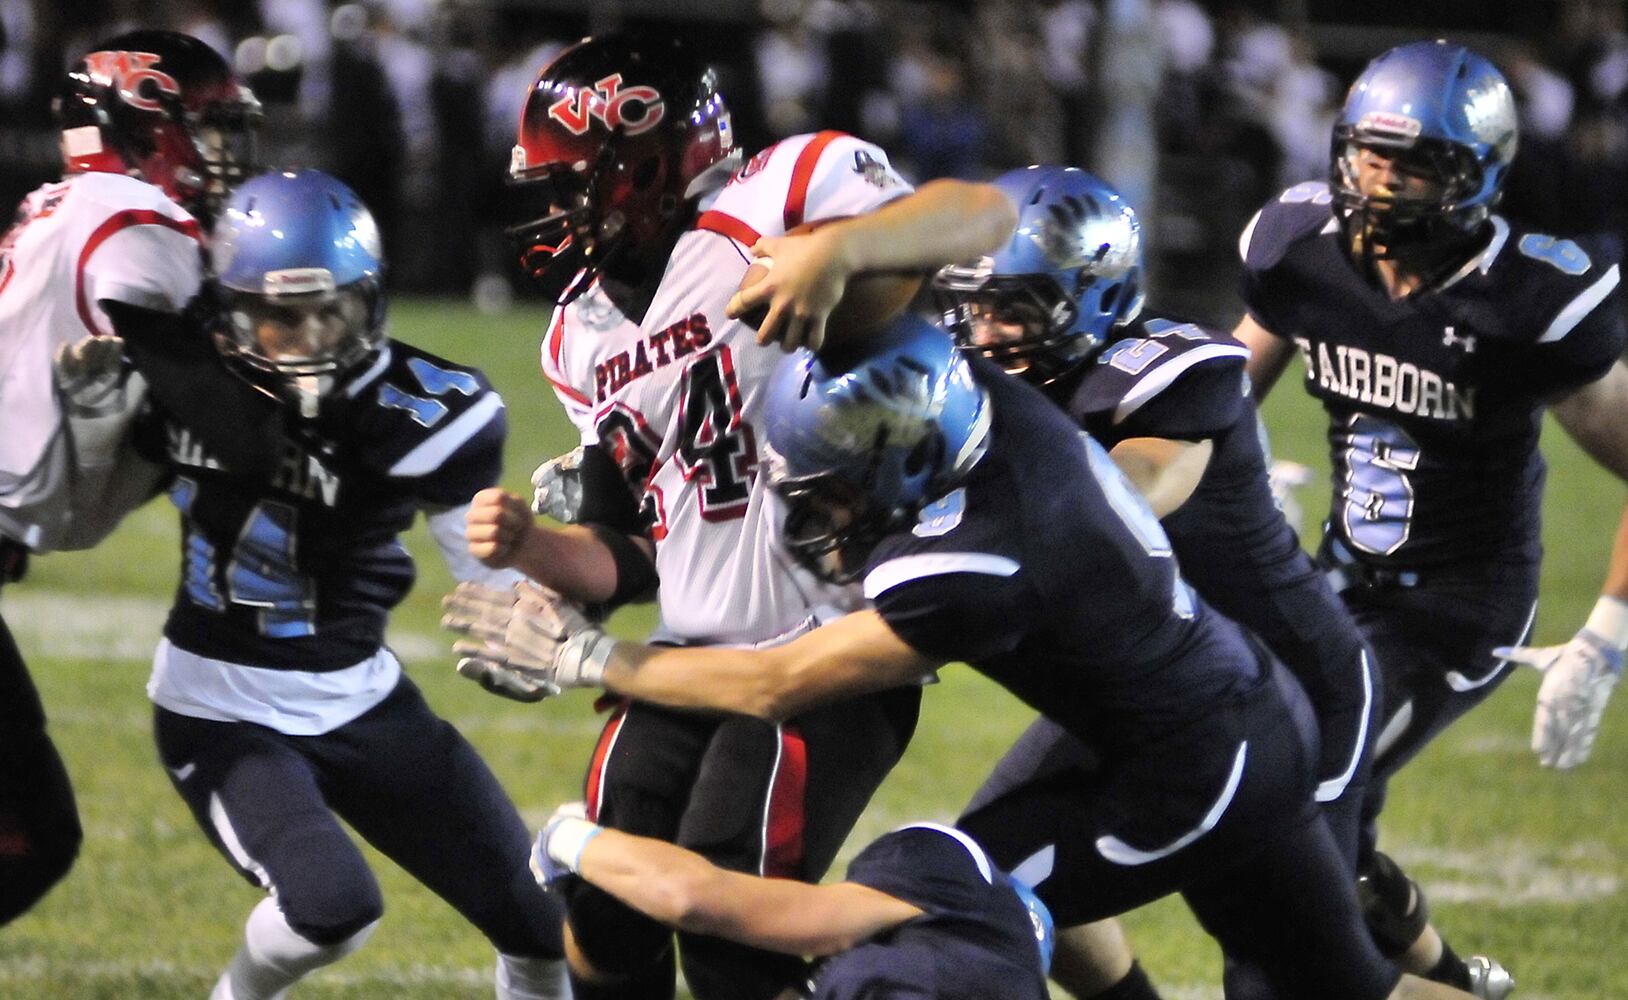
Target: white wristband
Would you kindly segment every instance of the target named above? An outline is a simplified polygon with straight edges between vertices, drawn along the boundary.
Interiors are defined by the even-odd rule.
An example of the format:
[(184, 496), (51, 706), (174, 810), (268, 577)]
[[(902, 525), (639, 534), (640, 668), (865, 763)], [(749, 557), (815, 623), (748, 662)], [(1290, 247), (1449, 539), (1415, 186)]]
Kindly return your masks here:
[(557, 667), (555, 681), (561, 688), (602, 687), (606, 664), (617, 641), (598, 629), (588, 628), (573, 635), (565, 641), (556, 660)]
[(558, 820), (548, 835), (547, 850), (550, 857), (573, 873), (579, 872), (581, 856), (588, 843), (602, 831), (602, 827), (585, 819), (569, 817)]
[(1599, 636), (1620, 651), (1628, 652), (1628, 602), (1609, 596), (1601, 596), (1597, 601), (1583, 628)]

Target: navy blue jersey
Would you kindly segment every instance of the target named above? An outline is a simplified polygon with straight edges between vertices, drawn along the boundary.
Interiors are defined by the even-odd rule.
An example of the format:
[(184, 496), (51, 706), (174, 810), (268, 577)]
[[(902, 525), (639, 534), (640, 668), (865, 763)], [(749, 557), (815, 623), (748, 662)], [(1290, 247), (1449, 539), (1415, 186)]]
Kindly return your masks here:
[(382, 644), (387, 613), (409, 591), (415, 575), (412, 560), (397, 538), (421, 508), (440, 509), (466, 504), (477, 491), (498, 481), (506, 426), (501, 399), (479, 371), (448, 362), (406, 344), (391, 341), (372, 365), (333, 393), (344, 397), (336, 413), (301, 428), (270, 481), (237, 475), (210, 456), (188, 428), (161, 414), (162, 457), (176, 473), (170, 495), (182, 516), (182, 579), (164, 633), (177, 647), (202, 656), (261, 667), (321, 672), (351, 666), (376, 652)]
[(1596, 247), (1517, 229), (1494, 216), (1489, 245), (1438, 288), (1395, 301), (1369, 280), (1348, 254), (1324, 183), (1296, 185), (1263, 209), (1242, 238), (1244, 302), (1259, 324), (1296, 344), (1306, 365), (1307, 390), (1321, 400), (1330, 417), (1329, 435), (1335, 490), (1330, 530), (1363, 561), (1399, 568), (1435, 565), (1469, 559), (1537, 560), (1538, 514), (1545, 467), (1537, 448), (1543, 403), (1600, 377), (1624, 350), (1617, 262)]
[(1192, 496), (1163, 521), (1184, 577), (1211, 606), (1256, 634), (1294, 672), (1315, 705), (1323, 738), (1318, 778), (1342, 785), (1350, 778), (1365, 736), (1372, 692), (1356, 626), (1279, 511), (1270, 491), (1258, 417), (1244, 370), (1248, 349), (1231, 337), (1194, 325), (1147, 317), (1055, 391), (1070, 414), (1108, 448), (1133, 437), (1211, 441), (1214, 451)]
[(924, 509), (913, 529), (888, 536), (873, 551), (863, 588), (889, 626), (917, 651), (948, 660), (965, 660), (1062, 725), (1097, 752), (1109, 768), (1154, 768), (1145, 781), (1161, 790), (1163, 816), (1150, 820), (1150, 842), (1193, 825), (1193, 803), (1200, 814), (1227, 778), (1227, 753), (1199, 754), (1177, 769), (1157, 749), (1162, 744), (1225, 750), (1237, 745), (1233, 733), (1208, 732), (1226, 707), (1257, 687), (1263, 676), (1258, 656), (1234, 625), (1205, 608), (1179, 576), (1164, 530), (1103, 449), (1038, 391), (974, 356), (971, 370), (990, 395), (993, 417), (991, 445), (959, 489)]
[(850, 864), (845, 880), (867, 886), (922, 909), (923, 915), (827, 961), (815, 970), (809, 996), (822, 1000), (877, 1000), (900, 997), (929, 997), (938, 1000), (1041, 1000), (1048, 996), (1041, 956), (1040, 930), (1004, 874), (995, 868), (983, 850), (966, 834), (944, 827), (923, 824), (894, 831), (869, 844)]

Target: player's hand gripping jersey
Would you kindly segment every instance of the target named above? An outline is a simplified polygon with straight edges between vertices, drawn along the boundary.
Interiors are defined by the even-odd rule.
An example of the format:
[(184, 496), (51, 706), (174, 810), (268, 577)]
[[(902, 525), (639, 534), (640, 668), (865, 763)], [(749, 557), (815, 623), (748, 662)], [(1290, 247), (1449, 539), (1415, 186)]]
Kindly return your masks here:
[(125, 431), (142, 399), (139, 379), (90, 434), (72, 440), (53, 381), (52, 362), (60, 346), (115, 332), (100, 303), (113, 300), (164, 312), (179, 312), (196, 293), (202, 279), (201, 234), (196, 221), (155, 186), (117, 173), (82, 173), (37, 189), (24, 200), (13, 224), (0, 241), (0, 437), (0, 530), (40, 550), (91, 545), (146, 496), (140, 489), (103, 492), (117, 477)]
[[(499, 478), (505, 425), (503, 402), (479, 372), (436, 357), (399, 341), (389, 341), (372, 364), (330, 394), (338, 405), (297, 436), (270, 482), (234, 474), (209, 455), (191, 430), (169, 418), (163, 421), (163, 456), (177, 474), (170, 495), (183, 516), (183, 577), (164, 633), (175, 647), (200, 657), (255, 667), (316, 673), (351, 667), (380, 650), (388, 611), (406, 594), (414, 578), (413, 562), (397, 538), (418, 511), (459, 507)], [(214, 683), (174, 676), (160, 685), (182, 699), (213, 688)]]
[(746, 642), (766, 640), (851, 606), (851, 594), (818, 583), (786, 558), (777, 545), (782, 511), (760, 473), (764, 390), (782, 351), (755, 343), (753, 328), (725, 317), (725, 307), (751, 263), (747, 250), (760, 236), (777, 236), (805, 222), (866, 213), (911, 191), (878, 148), (840, 132), (791, 137), (757, 154), (722, 188), (702, 198), (696, 224), (679, 238), (642, 323), (626, 318), (597, 285), (555, 313), (542, 347), (542, 366), (586, 444), (597, 444), (618, 463), (641, 510), (641, 523), (656, 545), (663, 636), (683, 641)]
[(1330, 444), (1336, 491), (1331, 520), (1332, 537), (1362, 560), (1409, 568), (1469, 559), (1537, 560), (1538, 516), (1545, 466), (1537, 447), (1543, 403), (1600, 377), (1625, 348), (1616, 262), (1592, 246), (1523, 230), (1494, 215), (1487, 247), (1437, 287), (1396, 301), (1367, 280), (1345, 251), (1325, 183), (1308, 183), (1291, 188), (1261, 210), (1239, 241), (1245, 267), (1243, 294), (1251, 315), (1265, 328), (1296, 343), (1306, 367), (1307, 387), (1331, 415)]

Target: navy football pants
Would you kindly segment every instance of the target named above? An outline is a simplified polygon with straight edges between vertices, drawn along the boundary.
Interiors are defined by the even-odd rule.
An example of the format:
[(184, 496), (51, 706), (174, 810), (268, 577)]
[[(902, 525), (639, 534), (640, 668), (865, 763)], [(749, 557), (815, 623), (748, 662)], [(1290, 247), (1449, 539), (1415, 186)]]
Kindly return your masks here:
[(23, 660), (4, 621), (0, 617), (0, 926), (23, 914), (66, 874), (78, 852), (82, 833), (68, 776), (58, 753), (46, 731), (46, 720), (42, 705)]
[(1341, 594), (1377, 657), (1384, 690), (1385, 719), (1375, 740), (1374, 770), (1364, 805), (1360, 856), (1367, 858), (1377, 845), (1377, 818), (1382, 808), (1388, 780), (1452, 723), (1488, 697), (1513, 671), (1490, 653), (1495, 647), (1522, 643), (1530, 633), (1537, 597), (1537, 567), (1515, 564), (1435, 573), (1415, 587), (1357, 584)]
[[(1156, 813), (1166, 805), (1153, 783), (1140, 798), (1114, 776), (1116, 768), (1088, 761), (1082, 768), (1059, 767), (1089, 754), (1062, 731), (1049, 747), (1027, 735), (1035, 776), (1025, 784), (1013, 758), (1003, 759), (999, 789), (986, 785), (958, 825), (983, 844), (997, 864), (1009, 870), (1048, 848), (1053, 852), (1052, 871), (1035, 889), (1063, 928), (1125, 912), (1174, 892), (1180, 892), (1202, 925), (1230, 955), (1252, 963), (1280, 995), (1328, 1000), (1384, 1000), (1401, 975), (1377, 950), (1362, 922), (1348, 865), (1311, 799), (1313, 755), (1306, 738), (1304, 705), (1296, 725), (1277, 685), (1263, 684), (1238, 705), (1216, 709), (1237, 714), (1237, 729), (1248, 741), (1248, 757), (1234, 794), (1213, 828), (1165, 856), (1133, 864), (1109, 859), (1098, 842), (1136, 812)], [(1201, 747), (1186, 747), (1170, 758), (1174, 770)], [(1138, 759), (1138, 773), (1156, 776), (1158, 769)]]
[[(625, 703), (608, 719), (585, 781), (589, 816), (602, 825), (679, 844), (733, 870), (815, 881), (823, 875), (876, 788), (901, 756), (915, 728), (922, 690), (913, 686), (819, 708), (778, 726), (757, 719), (679, 711), (640, 702)], [(574, 939), (597, 970), (620, 975), (646, 972), (661, 961), (672, 940), (672, 932), (584, 882), (574, 883), (567, 896)], [(707, 937), (685, 934), (678, 937), (686, 980), (696, 1000), (763, 1000), (777, 995), (804, 974), (802, 960)]]
[(155, 708), (155, 735), (162, 764), (211, 841), (251, 883), (274, 891), (291, 928), (317, 944), (340, 943), (382, 915), (383, 903), (377, 881), (339, 822), (341, 816), (366, 840), (450, 904), (484, 934), (501, 953), (519, 957), (558, 957), (562, 954), (560, 905), (540, 889), (528, 869), (530, 835), (515, 807), (474, 749), (453, 726), (432, 713), (415, 686), (405, 677), (384, 701), (348, 724), (318, 736), (288, 736), (259, 725), (202, 720)]

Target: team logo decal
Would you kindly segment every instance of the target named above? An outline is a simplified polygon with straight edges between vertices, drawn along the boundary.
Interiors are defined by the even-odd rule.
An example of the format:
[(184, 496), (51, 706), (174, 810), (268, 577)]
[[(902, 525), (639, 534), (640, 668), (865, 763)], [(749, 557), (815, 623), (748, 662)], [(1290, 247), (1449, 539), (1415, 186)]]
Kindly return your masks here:
[(943, 536), (959, 526), (963, 519), (966, 503), (966, 488), (958, 488), (940, 499), (923, 507), (919, 513), (917, 522), (912, 529), (912, 535), (925, 538)]
[(760, 172), (766, 167), (773, 152), (776, 147), (772, 145), (751, 156), (733, 178), (734, 182), (743, 181)]
[(856, 150), (854, 154), (854, 171), (868, 183), (879, 188), (886, 189), (902, 183), (902, 179), (885, 164), (876, 159), (864, 150)]
[(1455, 327), (1446, 325), (1442, 342), (1445, 347), (1460, 347), (1467, 353), (1474, 353), (1476, 337), (1472, 334), (1460, 336), (1455, 334)]
[(583, 135), (596, 118), (613, 132), (619, 129), (631, 136), (642, 134), (661, 122), (665, 114), (664, 100), (658, 91), (648, 86), (624, 87), (621, 74), (613, 74), (596, 82), (591, 89), (580, 89), (549, 106), (549, 116), (575, 135)]
[[(87, 55), (84, 60), (93, 83), (112, 87), (124, 102), (140, 110), (154, 112), (162, 110), (156, 94), (166, 94), (172, 97), (179, 97), (180, 86), (171, 75), (154, 68), (160, 61), (160, 55), (152, 53), (125, 51), (98, 51)], [(144, 84), (152, 84), (145, 94), (142, 89)]]

